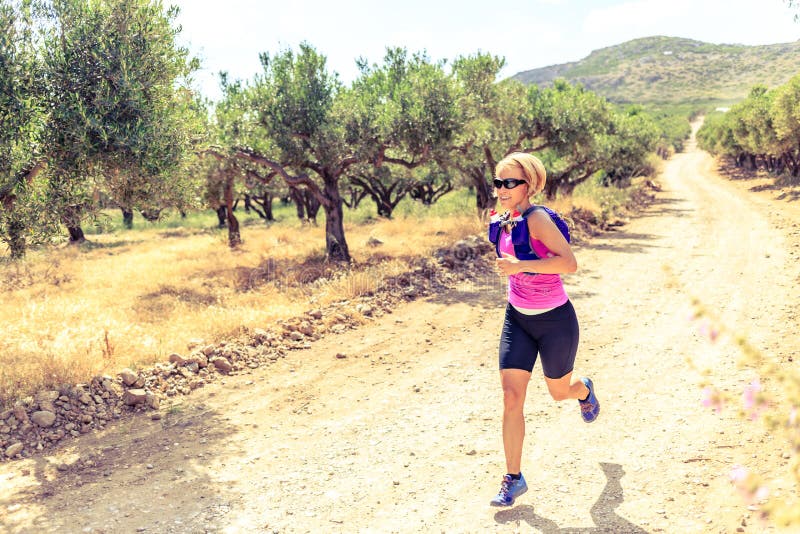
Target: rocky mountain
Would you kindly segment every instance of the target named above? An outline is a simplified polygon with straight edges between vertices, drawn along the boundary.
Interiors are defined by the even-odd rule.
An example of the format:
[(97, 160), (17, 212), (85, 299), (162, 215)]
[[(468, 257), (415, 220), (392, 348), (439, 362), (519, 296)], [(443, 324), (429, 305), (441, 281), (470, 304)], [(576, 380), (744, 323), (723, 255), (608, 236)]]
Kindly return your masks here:
[(755, 46), (732, 44), (713, 44), (689, 39), (659, 36), (633, 40), (614, 46), (593, 51), (590, 55), (579, 61), (519, 72), (513, 78), (547, 87), (555, 78), (564, 78), (571, 82), (577, 82), (615, 102), (654, 103), (670, 103), (705, 102), (730, 103), (744, 98), (754, 84), (763, 84), (769, 87), (778, 86), (800, 72), (800, 42)]

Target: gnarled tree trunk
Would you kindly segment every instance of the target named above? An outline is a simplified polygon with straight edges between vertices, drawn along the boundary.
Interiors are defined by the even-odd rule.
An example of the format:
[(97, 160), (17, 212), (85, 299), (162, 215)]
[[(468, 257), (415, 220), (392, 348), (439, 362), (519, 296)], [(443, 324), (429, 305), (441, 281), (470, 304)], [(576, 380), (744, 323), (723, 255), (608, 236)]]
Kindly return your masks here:
[(218, 218), (218, 227), (223, 229), (226, 225), (227, 217), (227, 209), (225, 205), (221, 205), (215, 210)]
[(24, 234), (24, 226), (19, 220), (12, 220), (8, 225), (7, 229), (8, 233), (8, 239), (7, 243), (9, 248), (9, 253), (12, 260), (18, 260), (23, 258), (27, 249)]
[(547, 199), (552, 201), (556, 199), (558, 190), (558, 182), (554, 180), (548, 180), (545, 185), (543, 191)]
[(295, 204), (297, 216), (299, 220), (304, 221), (306, 220), (305, 211), (305, 204), (303, 196), (299, 188), (291, 187), (289, 195), (294, 204)]
[(242, 244), (238, 220), (234, 214), (234, 194), (233, 190), (235, 178), (235, 171), (229, 171), (225, 173), (224, 192), (224, 196), (226, 205), (228, 232), (228, 240), (230, 248), (235, 248)]
[(476, 206), (479, 211), (482, 211), (493, 207), (495, 203), (495, 199), (493, 195), (492, 187), (487, 179), (485, 170), (483, 166), (469, 169), (468, 174), (475, 189), (476, 199)]
[(349, 248), (345, 238), (343, 224), (343, 203), (339, 193), (337, 181), (335, 180), (326, 179), (324, 191), (330, 202), (330, 206), (325, 206), (326, 220), (326, 256), (328, 260), (335, 261), (350, 262), (351, 258), (349, 252)]
[(84, 233), (80, 225), (81, 217), (81, 211), (79, 207), (73, 205), (65, 208), (61, 215), (61, 221), (67, 229), (69, 233), (69, 244), (79, 244), (85, 242), (86, 240)]
[(8, 194), (0, 200), (0, 208), (6, 212), (7, 226), (7, 237), (6, 242), (9, 248), (10, 259), (17, 260), (24, 258), (27, 248), (27, 244), (24, 235), (24, 224), (14, 215), (14, 206), (16, 198), (14, 194)]
[(85, 242), (86, 240), (84, 233), (81, 227), (78, 225), (76, 226), (68, 226), (67, 228), (70, 237), (69, 242), (71, 244), (79, 244)]
[(320, 208), (321, 204), (311, 191), (304, 189), (301, 192), (306, 214), (309, 221), (316, 225), (317, 223), (316, 218)]
[(273, 210), (273, 204), (274, 196), (270, 193), (265, 192), (263, 195), (262, 203), (261, 205), (263, 209), (266, 221), (275, 221)]
[(290, 195), (296, 207), (298, 218), (303, 221), (309, 221), (316, 225), (316, 217), (321, 206), (320, 202), (312, 192), (304, 188), (296, 188), (294, 187), (290, 189)]
[(120, 208), (122, 212), (123, 216), (123, 226), (128, 230), (132, 229), (133, 225), (133, 210), (126, 208)]

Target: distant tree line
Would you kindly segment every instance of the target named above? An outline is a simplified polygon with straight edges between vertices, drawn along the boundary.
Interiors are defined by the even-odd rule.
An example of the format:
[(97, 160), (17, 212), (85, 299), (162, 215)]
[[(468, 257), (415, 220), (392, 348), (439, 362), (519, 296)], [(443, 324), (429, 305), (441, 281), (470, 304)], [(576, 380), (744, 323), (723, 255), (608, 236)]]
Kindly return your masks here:
[(495, 162), (513, 150), (535, 152), (548, 167), (547, 198), (570, 193), (580, 183), (600, 173), (605, 184), (624, 183), (647, 167), (647, 155), (672, 143), (663, 125), (637, 106), (618, 109), (586, 88), (561, 81), (546, 89), (497, 78), (505, 60), (485, 53), (459, 57), (448, 64), (401, 48), (389, 48), (380, 65), (358, 60), (359, 76), (348, 86), (327, 70), (325, 57), (306, 44), (271, 55), (261, 54), (262, 71), (249, 81), (231, 80), (221, 74), (222, 100), (212, 107), (189, 89), (188, 77), (199, 65), (176, 41), (175, 9), (150, 0), (0, 0), (0, 195), (0, 236), (15, 257), (22, 257), (30, 245), (47, 242), (66, 228), (73, 243), (84, 239), (81, 223), (96, 216), (102, 207), (117, 206), (129, 227), (135, 210), (151, 220), (170, 207), (182, 212), (203, 205), (215, 209), (228, 230), (231, 247), (242, 242), (234, 208), (243, 197), (245, 205), (269, 221), (273, 198), (291, 199), (301, 219), (315, 221), (320, 208), (325, 214), (327, 258), (350, 261), (343, 223), (343, 208), (370, 198), (380, 216), (391, 217), (396, 205), (407, 196), (429, 205), (455, 187), (468, 186), (475, 192), (476, 208), (483, 211), (493, 204), (490, 183)]
[(655, 152), (664, 159), (666, 159), (675, 153), (683, 150), (685, 141), (691, 136), (691, 127), (690, 122), (695, 118), (697, 113), (694, 111), (688, 112), (684, 109), (670, 109), (667, 108), (659, 110), (653, 110), (649, 112), (654, 119), (659, 131), (659, 137), (656, 143)]
[(771, 90), (764, 86), (754, 86), (745, 100), (731, 107), (728, 112), (708, 115), (697, 135), (698, 145), (709, 152), (732, 158), (736, 166), (754, 170), (760, 167), (778, 175), (786, 173), (794, 177), (800, 177), (800, 84), (800, 73), (784, 84)]

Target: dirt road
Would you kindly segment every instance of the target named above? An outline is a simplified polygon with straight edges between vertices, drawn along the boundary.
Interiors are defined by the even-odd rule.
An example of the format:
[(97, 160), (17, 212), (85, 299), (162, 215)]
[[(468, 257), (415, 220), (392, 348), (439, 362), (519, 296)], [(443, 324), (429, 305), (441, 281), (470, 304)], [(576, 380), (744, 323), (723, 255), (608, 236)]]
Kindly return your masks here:
[[(504, 303), (503, 283), (495, 277), (406, 305), (356, 331), (327, 337), (265, 369), (230, 378), (195, 392), (157, 421), (138, 416), (101, 433), (80, 437), (50, 455), (0, 465), (0, 531), (13, 532), (725, 532), (765, 530), (729, 484), (731, 466), (742, 463), (772, 478), (783, 473), (785, 447), (754, 424), (740, 421), (731, 408), (718, 415), (701, 406), (700, 376), (685, 360), (713, 370), (713, 382), (734, 393), (754, 378), (750, 371), (737, 369), (738, 352), (725, 339), (712, 345), (687, 319), (694, 295), (774, 358), (784, 361), (798, 350), (796, 305), (799, 299), (800, 207), (772, 191), (750, 192), (752, 184), (724, 181), (716, 175), (711, 157), (690, 147), (667, 163), (656, 202), (628, 225), (576, 249), (580, 271), (564, 279), (583, 326), (576, 372), (592, 376), (603, 408), (598, 422), (584, 425), (576, 402), (554, 403), (547, 394), (537, 365), (527, 401), (527, 433), (522, 467), (531, 489), (510, 509), (489, 508), (488, 501), (496, 493), (504, 467), (500, 431), (502, 396), (498, 383), (496, 350)], [(772, 492), (798, 491), (789, 479), (771, 485)]]

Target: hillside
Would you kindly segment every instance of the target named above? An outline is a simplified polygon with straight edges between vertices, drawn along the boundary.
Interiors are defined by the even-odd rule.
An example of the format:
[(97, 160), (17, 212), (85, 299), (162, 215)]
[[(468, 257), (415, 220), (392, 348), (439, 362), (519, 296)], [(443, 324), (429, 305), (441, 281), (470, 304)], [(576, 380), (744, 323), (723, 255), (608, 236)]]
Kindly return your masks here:
[(524, 82), (547, 86), (555, 79), (561, 77), (573, 82), (577, 82), (615, 102), (659, 103), (702, 102), (729, 103), (743, 98), (752, 86), (760, 82), (774, 88), (800, 72), (800, 42), (757, 46), (706, 43), (689, 39), (658, 36), (633, 40), (614, 46), (593, 51), (589, 56), (579, 61), (520, 72), (512, 77)]

